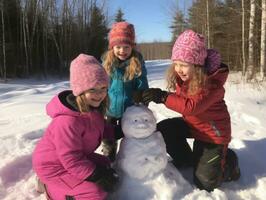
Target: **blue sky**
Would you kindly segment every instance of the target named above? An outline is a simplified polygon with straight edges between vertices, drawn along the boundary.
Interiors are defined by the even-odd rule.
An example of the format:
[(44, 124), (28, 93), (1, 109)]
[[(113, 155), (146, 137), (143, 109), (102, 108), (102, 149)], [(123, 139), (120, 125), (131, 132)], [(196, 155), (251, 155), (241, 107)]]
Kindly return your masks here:
[(171, 10), (176, 6), (181, 10), (187, 9), (191, 4), (192, 0), (131, 0), (108, 0), (108, 9), (111, 19), (114, 19), (114, 15), (120, 7), (124, 13), (124, 18), (130, 23), (134, 24), (136, 33), (136, 39), (137, 43), (143, 42), (162, 41), (170, 41), (171, 37), (171, 31), (169, 28), (173, 15)]

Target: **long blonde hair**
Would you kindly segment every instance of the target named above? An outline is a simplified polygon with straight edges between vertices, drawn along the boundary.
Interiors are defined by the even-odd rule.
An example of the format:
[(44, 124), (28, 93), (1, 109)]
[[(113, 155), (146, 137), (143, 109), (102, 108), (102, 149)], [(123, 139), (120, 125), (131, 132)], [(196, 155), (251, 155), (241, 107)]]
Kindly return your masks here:
[[(129, 67), (126, 68), (126, 71), (124, 75), (124, 80), (131, 80), (136, 76), (140, 76), (142, 73), (142, 69), (140, 61), (138, 57), (137, 58), (137, 53), (133, 48), (132, 50), (132, 55), (131, 55)], [(115, 65), (114, 67), (113, 63), (115, 62), (116, 58), (113, 49), (109, 49), (111, 50), (108, 50), (104, 57), (104, 60), (103, 65), (106, 71), (109, 76), (113, 73)]]
[[(190, 95), (194, 95), (198, 93), (203, 89), (206, 89), (207, 80), (207, 76), (205, 68), (199, 65), (193, 65), (194, 67), (194, 72), (192, 78), (189, 82), (188, 87), (188, 94)], [(167, 89), (170, 91), (174, 91), (176, 88), (176, 84), (182, 84), (183, 82), (178, 75), (175, 70), (175, 63), (174, 63), (168, 68), (167, 73), (167, 79), (166, 77), (167, 83)]]
[[(85, 113), (91, 111), (92, 109), (93, 108), (86, 103), (86, 98), (84, 93), (80, 94), (80, 95), (76, 97), (76, 103), (78, 107), (78, 109), (81, 113)], [(104, 115), (106, 112), (109, 105), (109, 101), (108, 94), (103, 101), (101, 103), (98, 110)]]

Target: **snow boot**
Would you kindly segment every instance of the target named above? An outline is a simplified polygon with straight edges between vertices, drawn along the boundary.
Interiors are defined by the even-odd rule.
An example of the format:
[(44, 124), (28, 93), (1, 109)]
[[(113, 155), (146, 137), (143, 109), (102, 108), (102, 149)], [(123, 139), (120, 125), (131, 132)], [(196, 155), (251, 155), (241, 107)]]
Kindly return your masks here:
[(228, 149), (226, 157), (225, 169), (224, 170), (223, 180), (224, 182), (235, 181), (239, 179), (241, 175), (240, 170), (238, 163), (238, 159), (236, 154), (233, 150), (229, 149)]
[(66, 200), (75, 200), (74, 197), (70, 196), (66, 196)]
[(36, 176), (35, 181), (35, 188), (38, 193), (42, 194), (44, 193), (47, 200), (52, 200), (49, 195), (46, 188), (45, 184), (42, 182), (41, 181), (38, 176)]
[(35, 188), (38, 193), (42, 193), (41, 194), (46, 192), (46, 189), (44, 183), (42, 183), (40, 179), (36, 176), (35, 179)]

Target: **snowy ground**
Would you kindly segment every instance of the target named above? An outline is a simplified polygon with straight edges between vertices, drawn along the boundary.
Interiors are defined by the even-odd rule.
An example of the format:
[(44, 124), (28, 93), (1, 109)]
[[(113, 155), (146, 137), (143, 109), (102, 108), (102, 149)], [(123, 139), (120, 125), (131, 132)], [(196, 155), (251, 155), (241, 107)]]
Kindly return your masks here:
[[(39, 194), (34, 191), (34, 175), (31, 166), (31, 154), (38, 139), (42, 136), (43, 132), (50, 120), (45, 113), (45, 105), (55, 94), (69, 87), (68, 81), (56, 80), (52, 79), (44, 81), (32, 80), (12, 80), (6, 84), (0, 83), (0, 145), (1, 143), (0, 154), (1, 159), (0, 166), (0, 199), (7, 200), (45, 200), (44, 196)], [(191, 200), (211, 199), (220, 200), (264, 200), (266, 188), (266, 161), (265, 157), (266, 147), (266, 125), (265, 121), (266, 111), (266, 83), (249, 85), (241, 83), (239, 74), (231, 73), (228, 81), (226, 84), (226, 100), (232, 120), (233, 139), (229, 146), (238, 153), (242, 176), (238, 182), (224, 183), (221, 188), (217, 189), (210, 193), (196, 189), (191, 183), (191, 170), (181, 171), (183, 178), (178, 181), (178, 199)], [(165, 84), (164, 77), (164, 73), (169, 63), (168, 61), (147, 61), (146, 64), (148, 72), (149, 83), (151, 87), (160, 87), (164, 89)], [(177, 116), (177, 114), (167, 109), (162, 105), (158, 105), (151, 103), (150, 107), (154, 112), (158, 121), (170, 117)], [(160, 186), (159, 180), (151, 184)]]

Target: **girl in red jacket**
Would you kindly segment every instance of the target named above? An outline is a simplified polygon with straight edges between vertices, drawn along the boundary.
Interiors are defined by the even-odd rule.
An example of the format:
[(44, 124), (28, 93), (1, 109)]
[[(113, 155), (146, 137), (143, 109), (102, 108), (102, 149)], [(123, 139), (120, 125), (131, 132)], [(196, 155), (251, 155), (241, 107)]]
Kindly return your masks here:
[[(163, 103), (170, 109), (182, 114), (182, 118), (174, 118), (164, 120), (158, 123), (158, 130), (162, 132), (167, 148), (168, 153), (172, 157), (174, 165), (178, 168), (189, 166), (193, 166), (194, 182), (198, 188), (211, 191), (221, 185), (222, 181), (237, 180), (240, 176), (237, 157), (235, 153), (227, 147), (231, 139), (231, 127), (230, 116), (224, 100), (224, 95), (225, 91), (223, 86), (227, 78), (229, 71), (228, 67), (221, 62), (221, 58), (219, 53), (213, 49), (206, 49), (204, 37), (201, 35), (190, 30), (186, 30), (177, 39), (173, 47), (171, 60), (174, 62), (168, 71), (167, 84), (169, 90), (175, 91), (174, 93), (163, 91), (158, 88), (153, 88), (143, 91), (143, 102), (147, 104), (151, 101), (158, 103)], [(195, 138), (192, 151), (185, 138)]]

